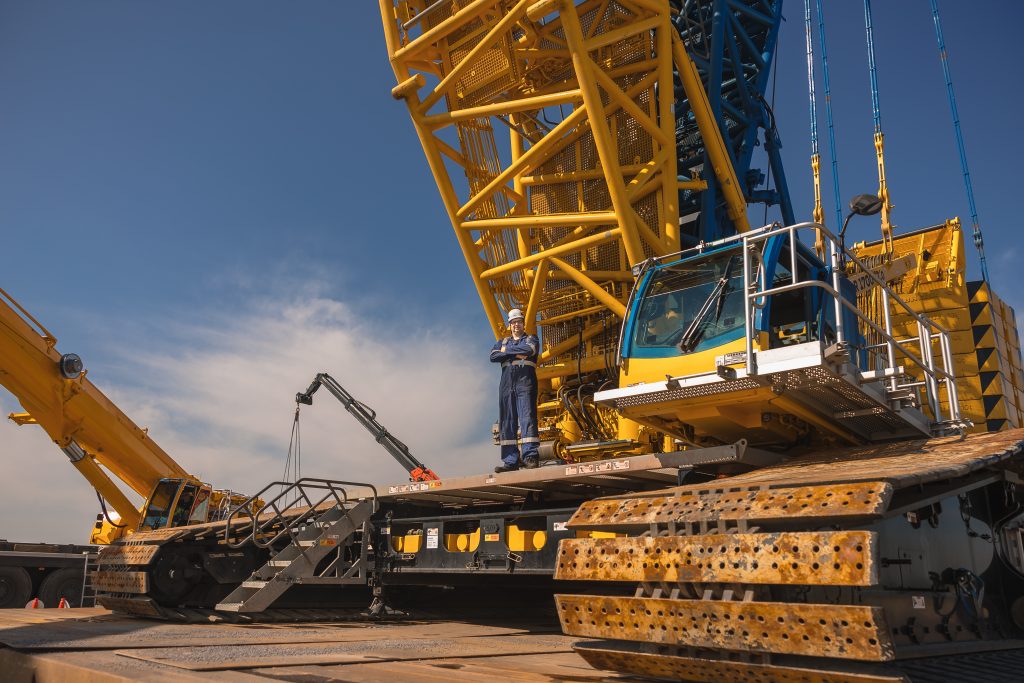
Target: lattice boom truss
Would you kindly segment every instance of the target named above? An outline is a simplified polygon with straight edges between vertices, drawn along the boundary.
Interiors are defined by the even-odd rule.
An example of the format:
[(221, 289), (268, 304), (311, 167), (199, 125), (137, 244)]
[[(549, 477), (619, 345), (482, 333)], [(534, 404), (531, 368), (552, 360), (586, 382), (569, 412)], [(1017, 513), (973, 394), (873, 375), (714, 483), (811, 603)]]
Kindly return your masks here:
[[(398, 83), (392, 93), (406, 103), (495, 336), (503, 334), (503, 312), (514, 305), (525, 306), (528, 323), (538, 318), (545, 344), (542, 377), (603, 369), (608, 364), (632, 281), (631, 264), (679, 249), (679, 191), (703, 189), (705, 180), (677, 179), (674, 71), (678, 73), (711, 158), (718, 151), (714, 172), (735, 206), (746, 206), (697, 72), (673, 26), (669, 3), (652, 0), (590, 0), (577, 4), (569, 0), (380, 0), (387, 44)], [(589, 349), (581, 364), (574, 362), (581, 345)]]

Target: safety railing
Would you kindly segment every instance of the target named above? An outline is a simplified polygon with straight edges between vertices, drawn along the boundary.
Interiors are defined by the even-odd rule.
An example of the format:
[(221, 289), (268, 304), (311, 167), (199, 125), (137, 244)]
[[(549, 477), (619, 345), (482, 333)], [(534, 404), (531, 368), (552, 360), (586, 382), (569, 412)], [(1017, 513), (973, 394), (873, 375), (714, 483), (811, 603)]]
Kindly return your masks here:
[[(922, 386), (935, 423), (959, 423), (961, 419), (949, 334), (947, 330), (925, 316), (915, 311), (872, 270), (853, 253), (840, 246), (839, 240), (823, 225), (807, 222), (788, 226), (772, 225), (722, 241), (742, 241), (745, 333), (746, 337), (746, 370), (749, 377), (757, 374), (754, 340), (756, 334), (754, 317), (757, 310), (763, 308), (771, 296), (805, 288), (818, 288), (829, 298), (834, 312), (833, 331), (836, 344), (848, 344), (849, 331), (844, 310), (852, 312), (858, 325), (875, 333), (879, 343), (862, 347), (874, 354), (875, 375), (886, 380), (891, 391), (912, 390)], [(797, 244), (801, 230), (820, 231), (828, 247), (830, 282), (817, 279), (801, 279)], [(762, 253), (767, 239), (788, 237), (790, 280), (767, 288)], [(868, 279), (881, 299), (881, 320), (875, 320), (842, 294), (842, 280), (851, 276)], [(893, 306), (896, 311), (916, 322), (917, 337), (898, 339), (893, 335)], [(913, 371), (902, 370), (897, 357), (901, 356), (915, 366), (920, 375), (919, 380), (906, 381)], [(941, 384), (945, 384), (948, 418), (944, 418), (939, 396)], [(936, 341), (941, 364), (936, 362)]]
[[(377, 489), (372, 484), (317, 478), (302, 478), (294, 482), (273, 481), (232, 511), (227, 517), (224, 540), (227, 545), (234, 548), (240, 547), (250, 542), (260, 548), (270, 547), (287, 535), (293, 541), (297, 540), (298, 533), (329, 509), (338, 508), (347, 516), (348, 493), (344, 486), (363, 487), (372, 491), (372, 507), (374, 514), (378, 509)], [(279, 492), (254, 510), (257, 501), (275, 487), (282, 487)], [(248, 517), (248, 521), (241, 521), (242, 515)]]

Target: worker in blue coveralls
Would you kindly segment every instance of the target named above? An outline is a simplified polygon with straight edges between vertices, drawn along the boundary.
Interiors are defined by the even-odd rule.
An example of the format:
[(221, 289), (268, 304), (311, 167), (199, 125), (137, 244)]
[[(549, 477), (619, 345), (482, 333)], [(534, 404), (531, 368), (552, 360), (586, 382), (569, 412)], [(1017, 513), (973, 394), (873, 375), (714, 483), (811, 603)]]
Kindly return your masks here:
[(508, 319), (510, 335), (495, 343), (490, 353), (491, 362), (500, 363), (502, 368), (499, 389), (499, 401), (500, 443), (502, 464), (494, 469), (499, 473), (517, 470), (520, 466), (520, 442), (522, 446), (522, 467), (535, 469), (539, 464), (539, 442), (537, 422), (537, 400), (538, 388), (536, 371), (539, 347), (538, 337), (525, 333), (525, 317), (519, 308), (509, 310)]

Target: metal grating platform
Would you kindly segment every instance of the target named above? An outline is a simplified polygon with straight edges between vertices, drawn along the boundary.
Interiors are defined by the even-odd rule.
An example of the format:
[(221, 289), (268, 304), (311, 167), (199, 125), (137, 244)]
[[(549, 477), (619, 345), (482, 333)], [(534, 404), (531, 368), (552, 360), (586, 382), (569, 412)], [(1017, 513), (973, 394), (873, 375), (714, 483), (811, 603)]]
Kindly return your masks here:
[(776, 395), (784, 394), (829, 421), (833, 421), (864, 439), (875, 440), (931, 435), (929, 419), (918, 408), (898, 407), (888, 400), (884, 384), (861, 376), (846, 360), (845, 354), (832, 347), (826, 348), (820, 341), (756, 352), (757, 374), (750, 375), (744, 368), (732, 369), (727, 373), (710, 372), (645, 383), (599, 392), (595, 396), (595, 402), (614, 408), (625, 415), (642, 421), (644, 417), (661, 414), (661, 405), (674, 414), (679, 406), (762, 388), (771, 388)]

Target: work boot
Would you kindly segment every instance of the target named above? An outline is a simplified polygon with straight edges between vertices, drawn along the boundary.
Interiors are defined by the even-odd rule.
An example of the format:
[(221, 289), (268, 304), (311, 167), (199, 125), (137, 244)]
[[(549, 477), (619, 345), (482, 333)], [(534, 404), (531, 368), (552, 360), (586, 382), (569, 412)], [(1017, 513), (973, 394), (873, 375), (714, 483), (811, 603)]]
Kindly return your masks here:
[(537, 458), (526, 458), (523, 462), (523, 466), (527, 469), (533, 469), (539, 467), (539, 462)]
[(495, 473), (502, 473), (514, 471), (518, 469), (515, 465), (512, 466), (503, 464), (494, 468)]

